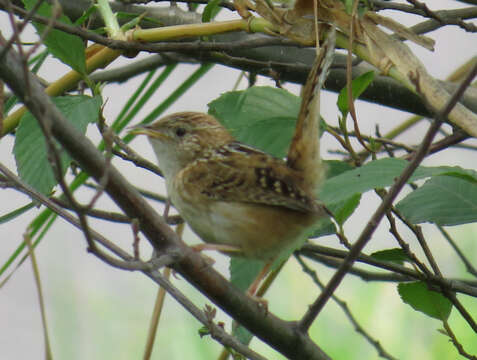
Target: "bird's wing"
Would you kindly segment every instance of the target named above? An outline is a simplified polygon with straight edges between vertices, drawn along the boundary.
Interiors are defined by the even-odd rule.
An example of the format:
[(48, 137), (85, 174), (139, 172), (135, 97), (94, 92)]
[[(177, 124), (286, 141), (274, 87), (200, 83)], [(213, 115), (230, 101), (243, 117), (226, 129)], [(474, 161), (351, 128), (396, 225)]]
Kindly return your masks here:
[(289, 168), (283, 160), (275, 158), (260, 151), (239, 143), (235, 142), (219, 148), (213, 156), (198, 160), (184, 168), (177, 176), (178, 186), (182, 187), (182, 193), (187, 194), (193, 198), (261, 204), (275, 206), (280, 206), (304, 212), (317, 212), (321, 209), (312, 196), (297, 186), (299, 173)]

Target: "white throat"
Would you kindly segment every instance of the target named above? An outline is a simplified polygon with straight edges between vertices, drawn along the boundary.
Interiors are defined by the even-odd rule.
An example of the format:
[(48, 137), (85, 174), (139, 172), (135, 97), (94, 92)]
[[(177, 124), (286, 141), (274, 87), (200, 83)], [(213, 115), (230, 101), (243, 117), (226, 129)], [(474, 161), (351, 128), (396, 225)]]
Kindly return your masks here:
[(176, 175), (182, 168), (181, 162), (177, 151), (174, 146), (171, 146), (171, 144), (167, 144), (157, 139), (151, 138), (147, 138), (151, 144), (157, 159), (159, 167), (163, 173), (163, 174), (168, 184)]

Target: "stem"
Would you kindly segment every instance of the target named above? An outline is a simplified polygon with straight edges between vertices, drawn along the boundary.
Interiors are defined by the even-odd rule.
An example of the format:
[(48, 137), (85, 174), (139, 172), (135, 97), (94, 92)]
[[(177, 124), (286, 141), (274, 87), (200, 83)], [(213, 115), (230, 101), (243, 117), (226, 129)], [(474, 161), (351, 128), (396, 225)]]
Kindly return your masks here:
[(100, 14), (105, 24), (107, 32), (110, 38), (118, 40), (127, 40), (119, 25), (116, 18), (115, 14), (113, 13), (108, 0), (97, 0), (97, 7)]
[[(72, 70), (46, 88), (45, 93), (51, 96), (57, 96), (71, 89), (83, 78), (81, 74), (73, 70)], [(99, 68), (103, 68), (104, 67), (116, 59), (121, 53), (121, 51), (109, 49), (110, 48), (104, 48), (86, 61), (86, 69), (88, 74)], [(26, 112), (26, 108), (23, 106), (14, 112), (6, 118), (3, 123), (3, 128), (0, 137), (2, 137), (15, 129), (21, 118)]]
[(262, 18), (253, 18), (250, 20), (236, 20), (199, 24), (190, 24), (148, 29), (138, 29), (133, 32), (132, 38), (137, 41), (152, 42), (162, 41), (177, 38), (205, 36), (235, 31), (260, 32), (268, 32), (273, 31), (274, 25)]

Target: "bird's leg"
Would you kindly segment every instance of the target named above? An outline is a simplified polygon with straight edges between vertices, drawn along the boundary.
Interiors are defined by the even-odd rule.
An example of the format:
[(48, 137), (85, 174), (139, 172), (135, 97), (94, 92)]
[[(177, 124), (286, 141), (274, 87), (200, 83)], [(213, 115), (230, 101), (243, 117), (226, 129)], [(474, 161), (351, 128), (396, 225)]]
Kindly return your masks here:
[(247, 291), (247, 294), (257, 301), (258, 305), (264, 310), (265, 314), (268, 313), (268, 301), (259, 296), (256, 295), (258, 287), (262, 282), (266, 276), (269, 272), (272, 264), (273, 264), (273, 261), (268, 261), (265, 265), (252, 283), (249, 287)]
[(230, 245), (219, 244), (201, 243), (191, 246), (191, 247), (194, 251), (199, 252), (200, 252), (203, 257), (204, 257), (208, 264), (213, 265), (215, 262), (215, 260), (208, 256), (202, 253), (203, 251), (208, 250), (219, 251), (226, 254), (231, 255), (237, 254), (242, 252), (242, 250), (238, 247)]
[(270, 268), (272, 264), (272, 261), (268, 262), (267, 262), (260, 272), (249, 287), (247, 291), (248, 294), (254, 297), (260, 284), (269, 272)]

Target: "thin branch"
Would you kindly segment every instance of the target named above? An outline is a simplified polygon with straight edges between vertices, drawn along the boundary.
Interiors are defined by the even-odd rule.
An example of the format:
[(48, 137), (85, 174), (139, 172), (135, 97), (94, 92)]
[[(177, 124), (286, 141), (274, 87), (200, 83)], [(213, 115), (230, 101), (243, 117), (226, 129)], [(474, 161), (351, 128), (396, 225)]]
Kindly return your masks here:
[[(23, 193), (51, 210), (68, 222), (79, 229), (81, 225), (77, 218), (65, 211), (53, 201), (42, 194), (35, 190), (25, 183), (13, 173), (4, 165), (0, 163), (0, 171), (5, 177), (15, 188), (17, 190)], [(100, 234), (94, 231), (92, 231), (93, 238), (106, 248), (118, 256), (125, 258), (128, 260), (134, 259), (112, 242), (107, 239)]]
[(477, 360), (477, 356), (472, 355), (466, 352), (462, 345), (459, 342), (449, 325), (447, 321), (443, 321), (443, 324), (446, 334), (450, 339), (453, 344), (456, 348), (459, 354), (468, 359), (473, 360)]
[(205, 326), (207, 327), (212, 338), (213, 338), (225, 346), (233, 348), (250, 359), (267, 360), (244, 345), (238, 340), (224, 331), (222, 327), (212, 322), (206, 316), (205, 312), (196, 307), (193, 303), (176, 288), (157, 270), (144, 273), (151, 278), (163, 288), (180, 304), (190, 313)]
[(420, 163), (424, 158), (430, 144), (442, 122), (441, 120), (436, 120), (430, 127), (419, 149), (415, 154), (413, 159), (392, 186), (378, 208), (369, 221), (356, 242), (355, 242), (343, 264), (333, 276), (322, 293), (312, 305), (310, 305), (309, 309), (300, 321), (299, 326), (302, 331), (307, 331), (322, 309), (348, 272), (361, 251), (370, 239), (381, 220), (392, 203)]
[[(429, 150), (429, 154), (433, 154), (448, 148), (452, 146), (454, 146), (469, 138), (469, 135), (462, 130), (459, 129), (459, 130), (448, 136), (432, 144)], [(477, 150), (476, 148), (472, 148), (471, 150)]]
[[(137, 191), (144, 197), (148, 199), (156, 201), (160, 203), (166, 203), (167, 201), (167, 197), (148, 190), (140, 188), (136, 188)], [(95, 184), (89, 183), (85, 183), (84, 186), (91, 189), (97, 189), (97, 185)]]
[[(141, 261), (137, 261), (130, 255), (95, 231), (89, 230), (94, 239), (121, 258), (122, 260), (108, 256), (101, 259), (114, 267), (129, 271), (141, 271), (160, 285), (165, 287), (170, 294), (177, 300), (191, 313), (206, 326), (211, 326), (199, 309), (194, 305), (169, 283), (164, 283), (162, 277), (157, 269), (175, 262), (183, 255), (171, 252), (147, 263)], [(82, 226), (79, 220), (66, 212), (53, 202), (24, 183), (5, 166), (0, 163), (0, 170), (8, 180), (16, 185), (17, 190), (21, 191), (47, 207), (56, 213), (71, 224), (82, 231)], [(252, 359), (264, 359), (247, 349), (234, 338), (226, 333), (219, 327), (214, 327), (211, 331), (214, 335), (223, 345), (230, 346), (240, 352), (248, 356)], [(97, 253), (93, 254), (99, 257)], [(100, 256), (105, 254), (99, 254)]]
[[(436, 276), (441, 279), (444, 279), (435, 259), (426, 242), (424, 238), (420, 227), (415, 225), (411, 223), (400, 214), (397, 210), (393, 208), (392, 210), (408, 227), (415, 235), (422, 249)], [(443, 295), (447, 297), (457, 309), (472, 329), (477, 333), (477, 324), (470, 314), (460, 302), (457, 298), (454, 292), (452, 292), (449, 288), (445, 286), (441, 286), (440, 289)], [(426, 279), (427, 279), (431, 273), (425, 271)]]
[(410, 249), (409, 244), (404, 241), (397, 230), (396, 224), (395, 220), (390, 211), (386, 212), (386, 216), (390, 225), (389, 231), (394, 237), (398, 243), (401, 248), (409, 259), (421, 270), (423, 274), (428, 277), (432, 275), (430, 271), (417, 257)]
[[(112, 222), (120, 223), (129, 224), (131, 223), (131, 219), (125, 215), (121, 213), (96, 209), (90, 209), (85, 213), (89, 216), (100, 219)], [(169, 215), (166, 219), (167, 225), (176, 225), (180, 224), (184, 222), (180, 215)], [(63, 199), (59, 198), (51, 198), (52, 201), (56, 203), (62, 207), (67, 209), (72, 210), (71, 206), (68, 205)]]
[[(371, 271), (364, 270), (354, 264), (349, 273), (351, 275), (353, 275), (366, 282), (372, 282), (376, 281), (383, 282), (406, 282), (415, 280), (411, 277), (407, 276), (396, 273)], [(306, 257), (318, 263), (334, 269), (338, 268), (342, 264), (342, 260), (340, 260), (313, 252), (300, 250), (296, 253)]]
[(477, 270), (460, 249), (447, 231), (442, 226), (438, 225), (436, 225), (438, 229), (457, 254), (464, 264), (466, 268), (467, 272), (468, 272), (474, 276), (477, 277)]
[(312, 323), (341, 282), (364, 247), (368, 242), (386, 212), (391, 206), (394, 200), (426, 155), (434, 137), (452, 109), (456, 104), (477, 73), (477, 64), (469, 74), (458, 89), (450, 99), (441, 112), (436, 117), (434, 121), (430, 126), (425, 136), (419, 149), (415, 152), (412, 160), (392, 186), (380, 205), (367, 224), (360, 236), (351, 249), (347, 257), (342, 265), (333, 276), (322, 293), (310, 307), (299, 323), (299, 329), (304, 332), (309, 329)]
[[(357, 332), (363, 336), (376, 350), (379, 356), (383, 358), (392, 360), (396, 358), (389, 354), (382, 346), (379, 341), (375, 339), (361, 326), (352, 313), (349, 308), (346, 302), (342, 300), (335, 295), (333, 295), (332, 298), (338, 305), (352, 324)], [(301, 257), (295, 254), (295, 257), (301, 266), (304, 272), (309, 275), (314, 283), (322, 290), (324, 289), (324, 284), (320, 280), (317, 275), (316, 271), (312, 270), (301, 258)]]
[[(149, 360), (151, 356), (157, 332), (159, 322), (162, 311), (164, 304), (165, 297), (167, 292), (165, 288), (159, 287), (156, 297), (153, 313), (151, 317), (145, 349), (144, 353), (143, 360)], [(170, 280), (171, 268), (164, 268), (163, 275), (166, 280)], [(182, 238), (184, 228), (184, 224), (176, 227), (176, 232), (178, 236)]]
[[(173, 250), (181, 254), (182, 258), (173, 264), (173, 268), (193, 285), (257, 336), (286, 356), (292, 359), (329, 359), (326, 353), (317, 346), (306, 334), (298, 332), (294, 324), (280, 319), (269, 312), (265, 315), (255, 301), (230, 284), (205, 261), (202, 256), (185, 245), (146, 201), (140, 196), (134, 188), (112, 165), (105, 190), (109, 195), (128, 216), (138, 219), (142, 232), (160, 254)], [(85, 171), (98, 181), (104, 175), (105, 158), (86, 137), (77, 131), (73, 124), (69, 123), (53, 105), (37, 80), (30, 74), (26, 73), (31, 89), (31, 96), (25, 96), (25, 74), (20, 68), (18, 55), (10, 49), (4, 58), (0, 60), (0, 77), (25, 104), (36, 118), (43, 117), (46, 111), (52, 124), (52, 132), (56, 140), (63, 146)], [(0, 44), (0, 52), (4, 48)]]
[(163, 177), (162, 171), (159, 168), (159, 167), (152, 162), (144, 158), (138, 154), (131, 148), (117, 135), (111, 132), (114, 142), (120, 149), (124, 151), (124, 154), (116, 150), (112, 150), (114, 154), (123, 159), (124, 160), (129, 161), (133, 163), (138, 167), (143, 168), (152, 172), (162, 177)]
[(473, 24), (464, 22), (460, 17), (455, 19), (449, 20), (442, 16), (437, 12), (430, 10), (425, 3), (414, 0), (405, 0), (410, 3), (417, 9), (422, 11), (426, 17), (430, 18), (437, 21), (442, 25), (456, 25), (469, 32), (477, 32), (477, 27)]
[[(151, 317), (145, 351), (144, 350), (143, 360), (149, 360), (151, 356), (154, 342), (156, 337), (158, 324), (163, 307), (166, 291), (163, 287), (159, 287), (157, 293), (153, 311)], [(169, 280), (171, 271), (170, 268), (165, 268), (163, 273), (164, 279)]]
[[(413, 269), (391, 262), (378, 260), (370, 256), (362, 254), (355, 261), (394, 272), (394, 273), (403, 275), (403, 281), (407, 281), (411, 279), (427, 282), (440, 288), (447, 288), (453, 291), (475, 297), (477, 297), (477, 282), (468, 280), (458, 279), (444, 279), (431, 274), (427, 279), (422, 273), (420, 273)], [(320, 254), (326, 257), (346, 259), (350, 252), (322, 246), (314, 244), (305, 244), (299, 251), (300, 254), (307, 257), (331, 266), (335, 266), (334, 263), (323, 261), (323, 257), (317, 256), (315, 255)]]
[(39, 302), (44, 337), (45, 351), (45, 357), (47, 360), (51, 360), (53, 359), (49, 337), (48, 332), (47, 320), (46, 315), (44, 298), (42, 288), (39, 270), (31, 240), (29, 233), (24, 233), (24, 240), (27, 245), (28, 249), (29, 256), (31, 260), (35, 282), (37, 289), (38, 298)]
[[(418, 2), (408, 0), (408, 2), (418, 4), (417, 6), (409, 5), (387, 1), (379, 0), (369, 0), (373, 5), (374, 10), (397, 10), (397, 11), (421, 16), (430, 18), (431, 20), (425, 22), (417, 25), (411, 28), (418, 34), (422, 34), (446, 25), (456, 25), (471, 33), (477, 31), (477, 28), (474, 24), (462, 21), (465, 19), (471, 19), (477, 17), (475, 6), (460, 9), (450, 10), (442, 10), (430, 11), (424, 3), (416, 3)], [(416, 29), (420, 29), (417, 32)]]
[(472, 24), (467, 22), (463, 22), (464, 19), (472, 19), (477, 17), (477, 6), (467, 8), (451, 10), (443, 10), (435, 12), (441, 20), (441, 21), (434, 19), (427, 20), (417, 24), (411, 27), (410, 30), (417, 34), (422, 34), (430, 32), (438, 29), (444, 26), (449, 25), (455, 25), (459, 26), (463, 25), (463, 28), (467, 31), (468, 27), (470, 31), (475, 32), (476, 27)]
[[(170, 2), (170, 0), (118, 0), (121, 2), (127, 4), (145, 4), (151, 2), (159, 3), (160, 2)], [(233, 3), (223, 0), (221, 0), (217, 5), (221, 7), (225, 8), (231, 11), (235, 11), (235, 7), (234, 7)], [(194, 4), (203, 4), (205, 5), (209, 3), (208, 0), (179, 0), (175, 2), (181, 3)]]
[[(302, 47), (302, 45), (287, 39), (278, 38), (269, 36), (251, 36), (242, 40), (231, 42), (226, 41), (220, 42), (201, 41), (199, 40), (191, 42), (172, 42), (144, 43), (128, 41), (114, 40), (76, 26), (71, 26), (53, 19), (33, 14), (32, 19), (37, 22), (47, 25), (49, 24), (55, 28), (69, 34), (78, 36), (84, 40), (88, 40), (105, 46), (112, 49), (123, 50), (130, 52), (142, 51), (154, 53), (160, 53), (168, 51), (181, 51), (185, 52), (198, 51), (228, 51), (269, 46), (291, 46)], [(11, 6), (14, 13), (21, 16), (26, 16), (28, 12), (17, 6)], [(3, 0), (0, 0), (1, 5)]]

